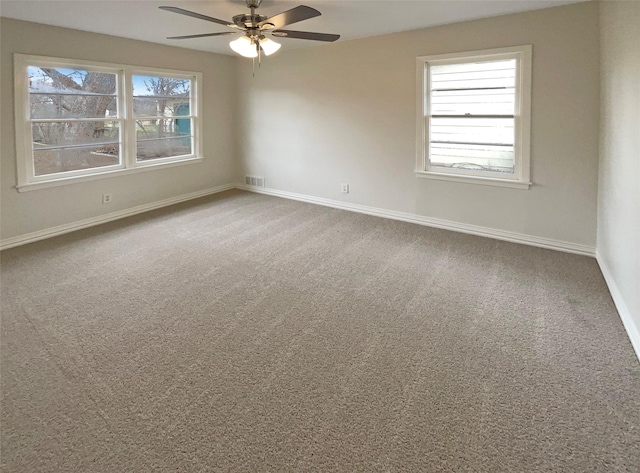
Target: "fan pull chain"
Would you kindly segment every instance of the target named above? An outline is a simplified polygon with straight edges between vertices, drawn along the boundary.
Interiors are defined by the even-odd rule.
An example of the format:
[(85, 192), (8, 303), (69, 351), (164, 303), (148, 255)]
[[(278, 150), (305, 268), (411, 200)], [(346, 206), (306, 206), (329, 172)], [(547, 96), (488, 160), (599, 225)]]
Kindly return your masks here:
[(256, 39), (256, 46), (258, 54), (258, 65), (260, 69), (261, 63), (261, 48), (258, 41)]
[[(261, 49), (262, 49), (257, 41), (255, 43), (257, 52), (258, 62), (258, 66), (260, 69), (261, 63)], [(252, 60), (252, 76), (255, 77), (255, 57), (253, 57)]]

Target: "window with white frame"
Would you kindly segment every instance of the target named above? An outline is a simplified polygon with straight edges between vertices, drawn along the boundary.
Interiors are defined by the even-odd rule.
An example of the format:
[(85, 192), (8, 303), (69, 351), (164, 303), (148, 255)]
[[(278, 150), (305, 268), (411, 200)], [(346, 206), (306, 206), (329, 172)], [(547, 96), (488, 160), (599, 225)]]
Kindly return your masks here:
[(154, 69), (15, 54), (15, 84), (18, 190), (27, 190), (81, 180), (201, 160), (201, 127), (199, 99), (200, 73)]
[(432, 56), (417, 57), (418, 108), (417, 125), (417, 176), (422, 177), (524, 188), (529, 188), (529, 152), (531, 76), (531, 45), (516, 47)]

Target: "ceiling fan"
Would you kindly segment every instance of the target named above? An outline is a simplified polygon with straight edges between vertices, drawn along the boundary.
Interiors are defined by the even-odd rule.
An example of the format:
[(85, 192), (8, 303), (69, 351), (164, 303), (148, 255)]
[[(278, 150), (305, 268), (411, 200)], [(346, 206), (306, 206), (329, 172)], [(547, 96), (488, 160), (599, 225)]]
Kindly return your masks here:
[(233, 32), (210, 33), (168, 37), (167, 39), (186, 39), (235, 34), (239, 32), (244, 32), (243, 36), (230, 42), (231, 49), (242, 56), (252, 58), (258, 57), (262, 52), (267, 56), (273, 54), (280, 48), (280, 44), (266, 37), (265, 32), (274, 37), (281, 37), (328, 42), (336, 41), (341, 35), (287, 30), (280, 29), (285, 26), (321, 15), (319, 11), (313, 8), (302, 5), (270, 17), (258, 14), (254, 11), (260, 6), (262, 0), (245, 0), (247, 6), (250, 10), (250, 14), (242, 14), (234, 16), (231, 22), (226, 21), (176, 7), (168, 6), (160, 6), (159, 8), (167, 11), (192, 17), (226, 26), (237, 30)]

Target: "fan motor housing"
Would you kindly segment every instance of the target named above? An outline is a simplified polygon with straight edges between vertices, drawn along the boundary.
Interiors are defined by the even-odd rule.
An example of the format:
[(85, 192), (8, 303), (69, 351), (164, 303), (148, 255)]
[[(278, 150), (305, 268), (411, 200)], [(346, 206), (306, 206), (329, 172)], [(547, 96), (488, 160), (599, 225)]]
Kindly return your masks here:
[(252, 14), (240, 14), (242, 15), (237, 15), (233, 17), (233, 23), (238, 26), (242, 28), (256, 28), (258, 23), (269, 18), (263, 15), (256, 14), (250, 15)]

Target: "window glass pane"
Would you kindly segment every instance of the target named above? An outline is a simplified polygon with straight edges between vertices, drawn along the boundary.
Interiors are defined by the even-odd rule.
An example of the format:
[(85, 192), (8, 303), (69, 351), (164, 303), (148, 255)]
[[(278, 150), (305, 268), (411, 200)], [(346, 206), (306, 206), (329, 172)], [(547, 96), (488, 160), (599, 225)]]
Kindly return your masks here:
[(515, 75), (516, 59), (505, 60), (485, 62), (476, 62), (448, 65), (437, 65), (431, 66), (431, 86), (432, 90), (454, 89), (466, 89), (515, 87)]
[(488, 145), (470, 145), (442, 144), (434, 144), (431, 148), (431, 153), (429, 159), (429, 167), (460, 169), (464, 169), (478, 171), (499, 172), (513, 174), (514, 170), (514, 152), (513, 147), (509, 148), (496, 147)]
[(180, 98), (172, 99), (148, 98), (136, 97), (134, 100), (134, 115), (137, 117), (146, 117), (181, 116), (190, 115), (190, 106), (189, 99)]
[(115, 121), (79, 121), (75, 122), (56, 122), (32, 123), (32, 139), (34, 143), (34, 149), (51, 148), (88, 145), (94, 143), (106, 143), (111, 144), (119, 142), (119, 124)]
[(111, 144), (88, 146), (69, 148), (62, 148), (47, 149), (37, 145), (34, 148), (34, 167), (36, 176), (86, 169), (95, 168), (120, 164), (120, 151), (118, 142)]
[(95, 72), (79, 69), (53, 68), (30, 66), (28, 70), (30, 111), (30, 117), (34, 119), (43, 118), (91, 118), (118, 117), (116, 94), (117, 75), (112, 73)]
[(431, 98), (431, 113), (435, 115), (463, 115), (467, 114), (476, 115), (514, 115), (515, 107), (515, 89), (511, 87), (502, 89), (476, 90), (457, 90), (433, 91)]
[(431, 118), (430, 123), (430, 142), (476, 143), (513, 146), (514, 140), (514, 119), (510, 118)]
[(98, 122), (61, 122), (33, 123), (31, 127), (33, 143), (33, 161), (36, 176), (106, 166), (110, 166), (120, 164), (120, 132), (118, 122), (112, 121)]
[(187, 79), (180, 79), (168, 77), (133, 75), (133, 100), (134, 116), (139, 117), (151, 116), (160, 117), (169, 117), (190, 114), (190, 102), (191, 80)]
[(91, 96), (52, 94), (30, 94), (30, 115), (32, 119), (54, 119), (77, 118), (117, 118), (117, 101), (115, 97), (107, 96)]
[(451, 168), (510, 173), (514, 173), (514, 119), (500, 118), (430, 118), (430, 142), (429, 165), (433, 167), (446, 167)]
[(192, 147), (192, 134), (191, 132), (193, 124), (191, 119), (186, 118), (184, 119), (156, 119), (136, 120), (137, 152), (137, 160), (140, 161), (193, 154)]
[(515, 59), (497, 61), (430, 66), (431, 90), (431, 114), (438, 115), (452, 114), (457, 115), (469, 114), (474, 115), (513, 115), (515, 107), (515, 89), (516, 63)]
[(190, 137), (185, 137), (183, 138), (166, 138), (154, 140), (139, 141), (137, 148), (137, 160), (138, 162), (164, 158), (188, 155), (192, 154), (191, 147), (191, 141)]

